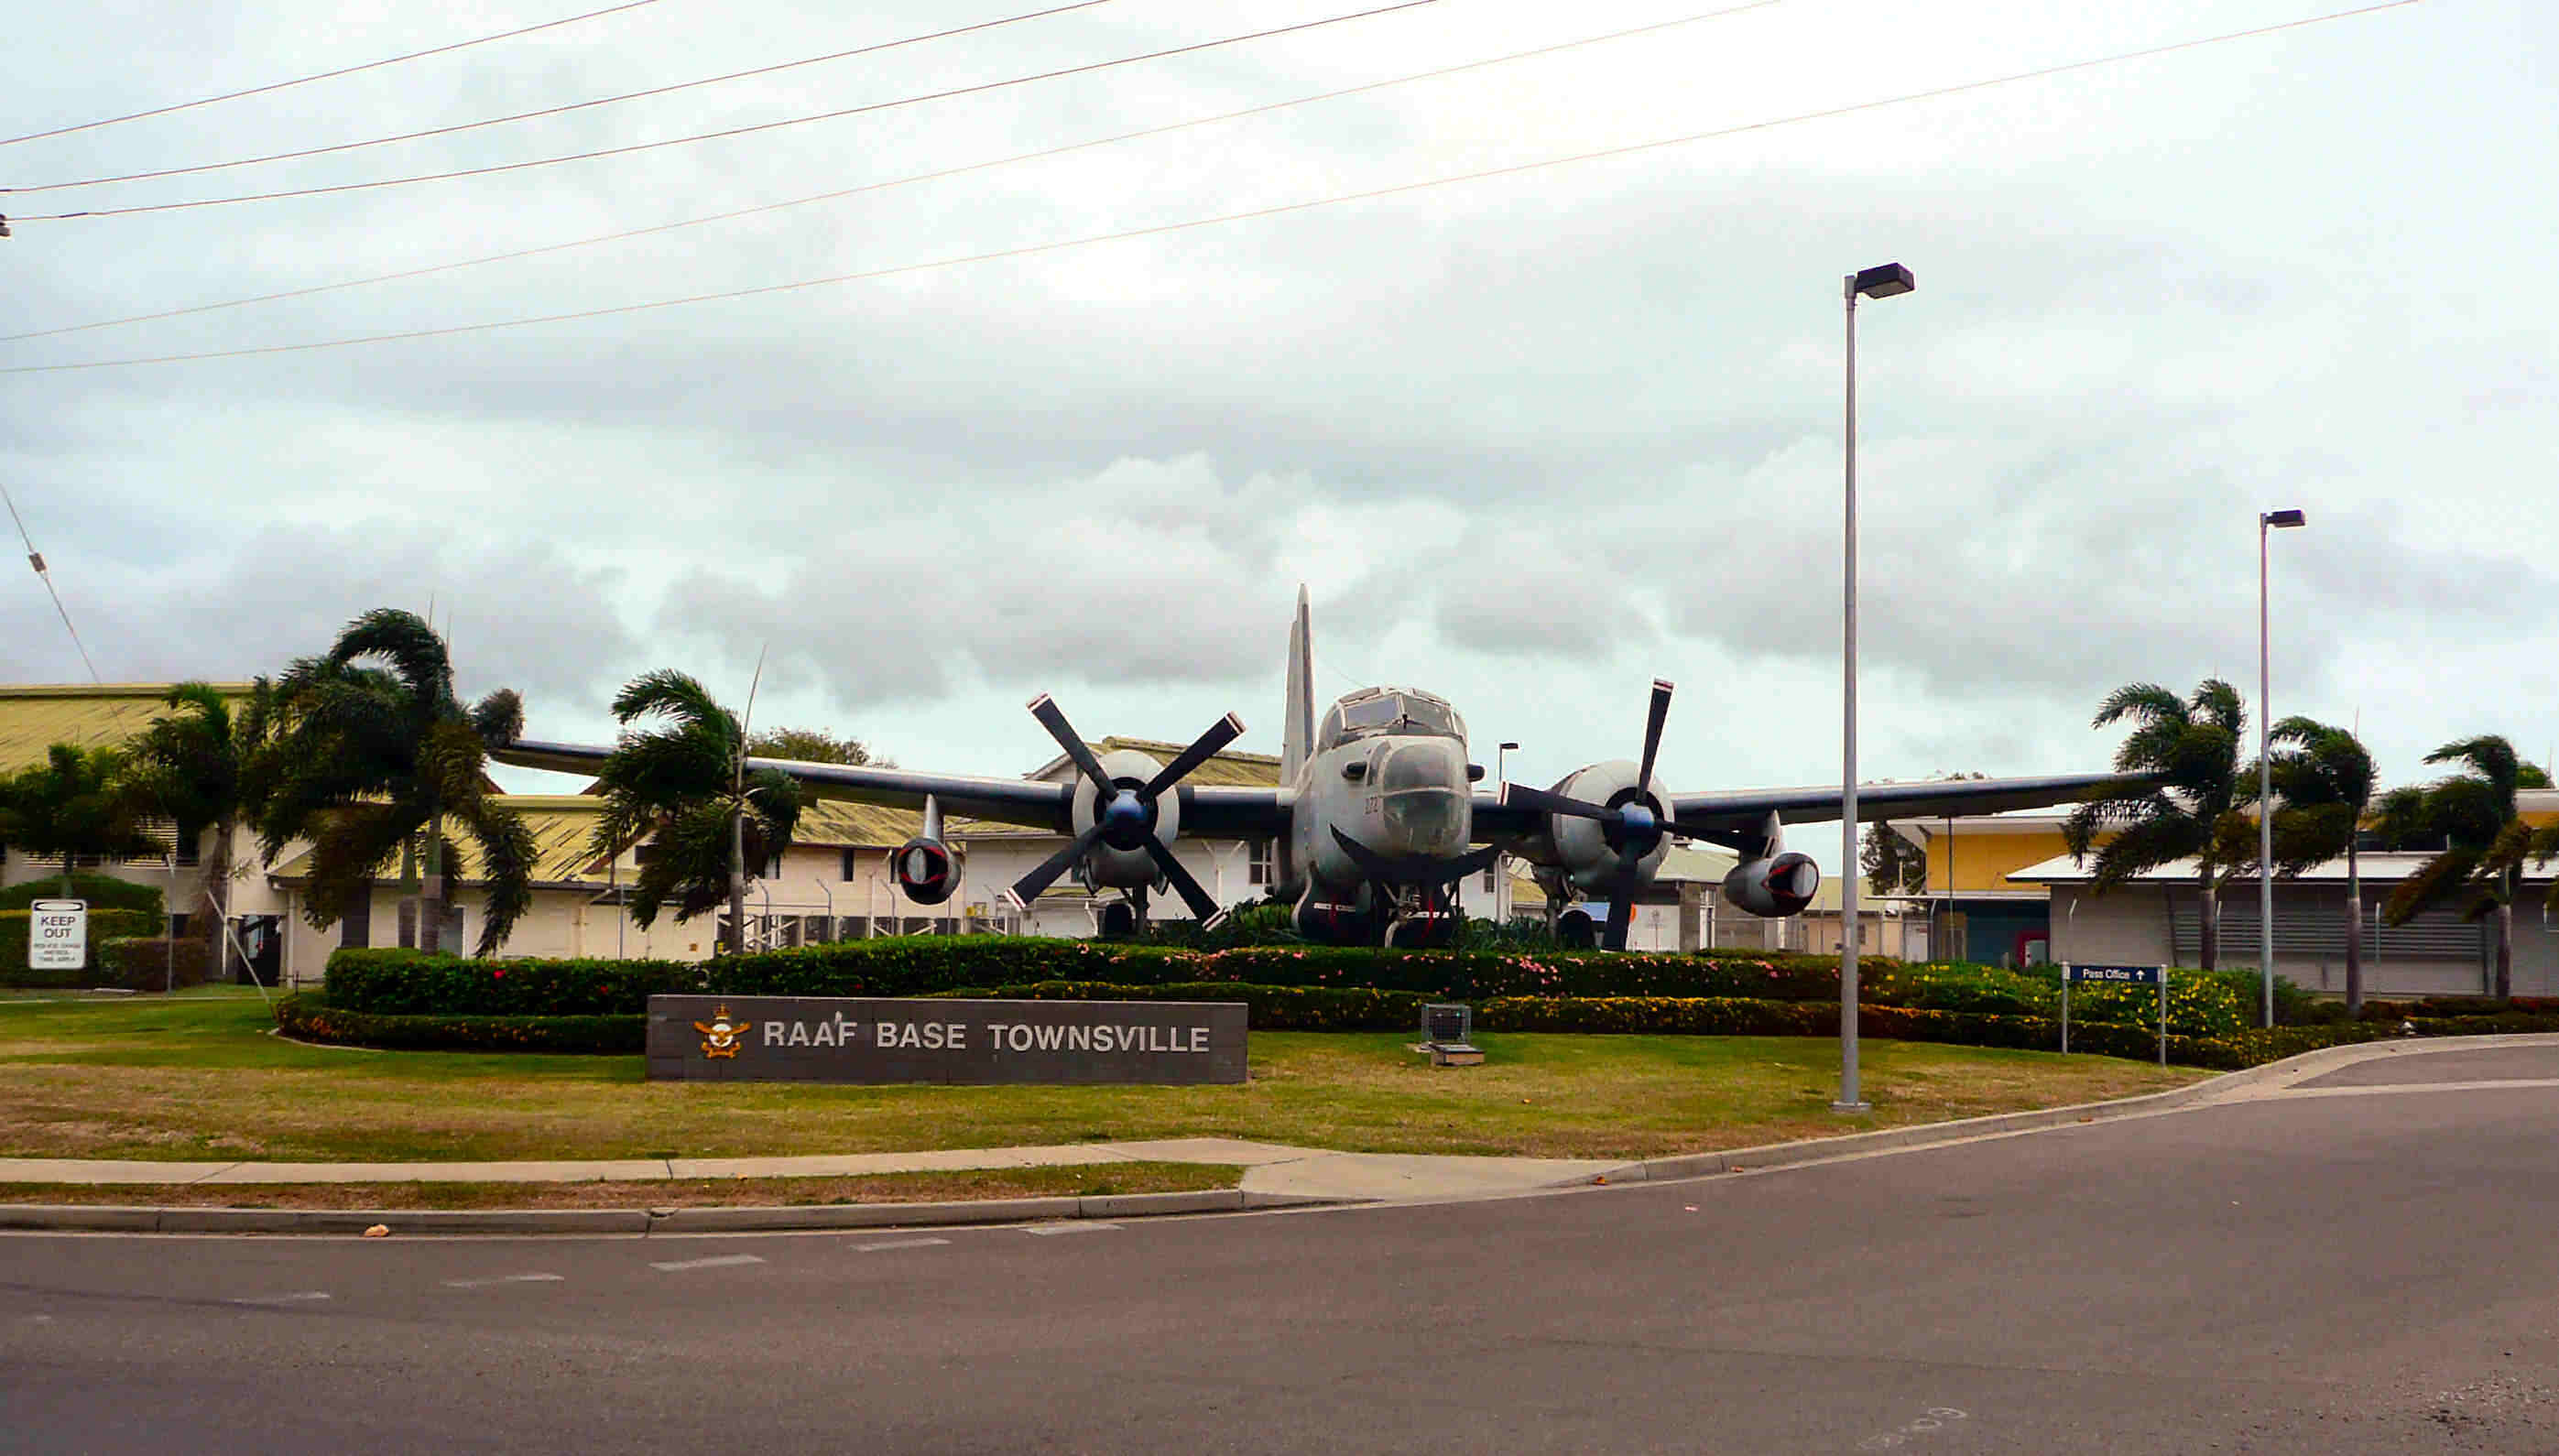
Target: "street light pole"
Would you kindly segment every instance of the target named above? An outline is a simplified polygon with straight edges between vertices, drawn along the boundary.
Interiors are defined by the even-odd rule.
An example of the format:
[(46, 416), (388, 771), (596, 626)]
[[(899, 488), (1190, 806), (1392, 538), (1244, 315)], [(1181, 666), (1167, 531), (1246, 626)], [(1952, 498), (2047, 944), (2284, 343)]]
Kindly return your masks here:
[(2274, 1024), (2274, 943), (2271, 874), (2271, 816), (2272, 812), (2270, 741), (2271, 715), (2268, 543), (2269, 529), (2300, 527), (2307, 522), (2301, 510), (2260, 512), (2260, 791), (2258, 801), (2260, 827), (2260, 870), (2262, 1026), (2271, 1029)]
[(1858, 1113), (1871, 1110), (1860, 1091), (1858, 1026), (1859, 889), (1857, 763), (1857, 541), (1856, 448), (1857, 440), (1856, 309), (1860, 296), (1882, 299), (1912, 291), (1916, 284), (1909, 269), (1896, 263), (1870, 268), (1845, 276), (1843, 291), (1845, 307), (1843, 719), (1840, 1026), (1842, 1064), (1839, 1095), (1832, 1105), (1835, 1112)]

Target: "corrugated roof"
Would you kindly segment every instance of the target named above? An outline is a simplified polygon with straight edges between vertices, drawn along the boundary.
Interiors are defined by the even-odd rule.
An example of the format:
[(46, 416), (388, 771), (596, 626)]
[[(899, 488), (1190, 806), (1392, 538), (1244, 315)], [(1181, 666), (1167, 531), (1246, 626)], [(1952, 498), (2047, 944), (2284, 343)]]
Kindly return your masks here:
[[(1279, 787), (1280, 760), (1275, 756), (1230, 750), (1215, 755), (1195, 769), (1183, 782), (1196, 786), (1242, 787)], [(1185, 751), (1189, 744), (1117, 736), (1087, 743), (1098, 755), (1125, 750), (1146, 754), (1161, 764), (1168, 763)], [(1062, 779), (1070, 769), (1063, 753), (1029, 774), (1032, 779)]]
[[(603, 883), (608, 879), (601, 862), (588, 853), (588, 839), (603, 808), (603, 800), (589, 796), (495, 796), (496, 801), (519, 811), (533, 834), (536, 850), (532, 879), (538, 884)], [(482, 876), (482, 862), (475, 844), (466, 835), (452, 834), (459, 851), (459, 862), (447, 865), (448, 878), (476, 883)], [(297, 881), (309, 878), (309, 851), (306, 847), (269, 871), (273, 878)]]
[(921, 833), (923, 815), (918, 811), (824, 799), (804, 806), (793, 839), (795, 844), (848, 847), (894, 847)]
[[(173, 683), (118, 683), (110, 684), (0, 685), (0, 773), (13, 773), (43, 761), (53, 743), (74, 743), (85, 748), (123, 744), (168, 711), (164, 700)], [(241, 681), (211, 684), (234, 704), (246, 698), (250, 685)]]

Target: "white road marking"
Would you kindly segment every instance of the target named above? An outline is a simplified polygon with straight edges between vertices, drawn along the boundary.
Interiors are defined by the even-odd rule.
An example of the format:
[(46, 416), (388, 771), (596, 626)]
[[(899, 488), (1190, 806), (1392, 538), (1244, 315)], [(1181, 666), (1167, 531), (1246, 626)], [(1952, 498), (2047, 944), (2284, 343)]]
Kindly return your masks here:
[(863, 1252), (944, 1245), (948, 1245), (952, 1240), (940, 1238), (922, 1238), (857, 1244), (853, 1250)]
[(443, 1282), (446, 1288), (467, 1289), (515, 1283), (551, 1282), (561, 1281), (563, 1276), (555, 1273), (533, 1272), (469, 1279), (447, 1280)]
[(1096, 1232), (1117, 1231), (1123, 1226), (1111, 1223), (1070, 1222), (1024, 1228), (1022, 1232), (1039, 1237)]
[(732, 1254), (677, 1261), (652, 1262), (651, 1267), (661, 1271), (680, 1271), (707, 1268), (760, 1264), (766, 1261), (759, 1256), (748, 1254)]
[(2289, 1087), (2259, 1094), (2260, 1099), (2298, 1099), (2365, 1095), (2440, 1092), (2486, 1092), (2509, 1090), (2540, 1090), (2559, 1088), (2559, 1079), (2503, 1079), (2455, 1082), (2390, 1084), (2352, 1084), (2322, 1087)]
[(333, 1297), (325, 1291), (300, 1291), (276, 1295), (235, 1299), (228, 1302), (243, 1305), (277, 1305), (289, 1303), (327, 1301)]

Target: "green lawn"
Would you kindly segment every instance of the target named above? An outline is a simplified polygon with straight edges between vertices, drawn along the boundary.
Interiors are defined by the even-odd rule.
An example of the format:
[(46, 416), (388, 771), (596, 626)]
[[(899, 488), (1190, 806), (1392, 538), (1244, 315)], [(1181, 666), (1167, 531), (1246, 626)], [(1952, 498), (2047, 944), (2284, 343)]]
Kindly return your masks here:
[(1838, 1049), (1829, 1039), (1485, 1034), (1483, 1067), (1431, 1070), (1394, 1034), (1254, 1033), (1251, 1083), (1240, 1087), (956, 1088), (646, 1083), (641, 1058), (374, 1052), (298, 1045), (277, 1038), (255, 993), (212, 987), (171, 998), (0, 1001), (0, 1155), (187, 1159), (375, 1160), (712, 1156), (912, 1150), (1210, 1135), (1361, 1151), (1630, 1157), (1722, 1148), (2125, 1095), (2183, 1084), (2205, 1074), (2115, 1059), (1867, 1041), (1863, 1087), (1876, 1110), (1857, 1119), (1832, 1115)]

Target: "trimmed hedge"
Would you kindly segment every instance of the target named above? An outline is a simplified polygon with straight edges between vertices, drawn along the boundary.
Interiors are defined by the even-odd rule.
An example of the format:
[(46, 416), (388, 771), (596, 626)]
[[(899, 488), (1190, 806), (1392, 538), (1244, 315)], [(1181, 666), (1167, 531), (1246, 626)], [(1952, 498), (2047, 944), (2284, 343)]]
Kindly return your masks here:
[[(83, 871), (73, 875), (71, 897), (85, 902), (93, 914), (108, 909), (142, 912), (157, 922), (166, 915), (163, 891), (157, 886)], [(58, 873), (0, 890), (0, 911), (27, 911), (36, 900), (63, 898), (62, 879)]]
[(0, 910), (0, 985), (19, 987), (85, 987), (107, 983), (98, 979), (102, 953), (118, 939), (151, 937), (162, 932), (166, 925), (156, 914), (122, 909), (90, 910), (87, 919), (87, 955), (84, 965), (76, 970), (33, 971), (27, 965), (31, 910)]
[(942, 993), (951, 998), (1054, 1000), (1137, 1000), (1242, 1002), (1249, 1007), (1249, 1027), (1263, 1031), (1419, 1031), (1421, 1006), (1431, 998), (1416, 992), (1353, 988), (1251, 985), (1226, 982), (1180, 982), (1133, 986), (1092, 982), (1049, 981), (984, 990), (967, 990)]
[(95, 984), (139, 991), (163, 991), (173, 985), (183, 987), (204, 984), (208, 978), (209, 946), (205, 941), (194, 939), (152, 939), (130, 938), (105, 942), (97, 954), (98, 969)]
[(308, 1042), (398, 1050), (438, 1050), (580, 1054), (639, 1055), (645, 1051), (646, 1017), (637, 1015), (571, 1016), (491, 1016), (385, 1015), (348, 1010), (330, 1005), (324, 997), (301, 992), (277, 999), (274, 1009), (279, 1028), (286, 1037)]
[[(1474, 1002), (1516, 996), (1727, 998), (1837, 1003), (1837, 962), (1830, 957), (1732, 952), (1705, 954), (1525, 951), (1435, 952), (1347, 947), (1258, 946), (1212, 951), (1170, 946), (1000, 937), (916, 937), (861, 941), (689, 963), (661, 960), (481, 960), (387, 948), (340, 949), (330, 959), (326, 985), (335, 1005), (386, 1014), (541, 1015), (640, 1014), (651, 994), (908, 996), (1057, 981), (1132, 986), (1206, 984), (1369, 989)], [(1870, 956), (1861, 967), (1862, 1004), (2041, 1019), (2056, 1016), (2060, 985), (2052, 969), (2016, 971), (1966, 964), (1911, 964)], [(2253, 972), (2185, 972), (2171, 977), (2170, 1030), (2187, 1036), (2226, 1036), (2251, 1026), (2259, 990)], [(2150, 1025), (2156, 1014), (2156, 992), (2142, 987), (2080, 986), (2071, 995), (2074, 1022)]]

